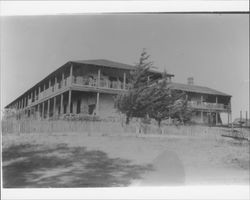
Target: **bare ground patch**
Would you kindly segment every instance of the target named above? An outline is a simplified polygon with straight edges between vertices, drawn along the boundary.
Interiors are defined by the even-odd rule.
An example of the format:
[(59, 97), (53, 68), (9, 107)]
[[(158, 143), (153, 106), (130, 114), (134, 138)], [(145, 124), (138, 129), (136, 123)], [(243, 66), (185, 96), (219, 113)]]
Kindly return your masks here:
[(59, 144), (54, 147), (41, 145), (20, 144), (22, 145), (11, 146), (3, 150), (3, 187), (13, 187), (18, 188), (29, 187), (97, 187), (126, 186), (130, 184), (131, 180), (136, 179), (140, 179), (141, 174), (154, 169), (149, 165), (138, 165), (132, 164), (130, 160), (117, 158), (109, 158), (105, 152), (97, 150), (92, 150), (88, 151), (85, 147), (69, 147), (65, 144)]
[(220, 129), (214, 136), (210, 129), (205, 133), (196, 132), (189, 135), (147, 135), (89, 136), (83, 133), (48, 133), (8, 134), (3, 136), (3, 187), (103, 187), (118, 186), (141, 185), (150, 185), (197, 184), (249, 184), (249, 142), (245, 141), (240, 141), (220, 136)]

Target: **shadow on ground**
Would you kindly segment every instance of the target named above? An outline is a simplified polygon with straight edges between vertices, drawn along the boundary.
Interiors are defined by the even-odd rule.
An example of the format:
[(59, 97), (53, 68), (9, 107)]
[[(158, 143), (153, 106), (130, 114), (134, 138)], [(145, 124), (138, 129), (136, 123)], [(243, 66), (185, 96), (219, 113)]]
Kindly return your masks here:
[(109, 187), (128, 186), (132, 180), (140, 179), (142, 174), (148, 171), (152, 171), (153, 167), (150, 165), (144, 165), (146, 166), (132, 164), (130, 160), (115, 158), (109, 158), (106, 153), (99, 151), (89, 151), (84, 147), (70, 147), (65, 144), (58, 145), (52, 148), (44, 145), (36, 145), (24, 144), (22, 145), (12, 146), (3, 150), (3, 187), (8, 188), (17, 188), (58, 187)]

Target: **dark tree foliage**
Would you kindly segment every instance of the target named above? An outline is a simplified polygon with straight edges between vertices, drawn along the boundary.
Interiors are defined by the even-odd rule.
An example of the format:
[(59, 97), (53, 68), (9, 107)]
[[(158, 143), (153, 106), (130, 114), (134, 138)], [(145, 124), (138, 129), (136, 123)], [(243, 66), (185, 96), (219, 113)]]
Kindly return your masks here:
[(131, 71), (129, 78), (131, 84), (131, 88), (126, 92), (118, 95), (115, 101), (115, 105), (117, 109), (121, 112), (126, 115), (126, 123), (127, 125), (132, 117), (137, 117), (142, 118), (149, 117), (155, 119), (158, 123), (159, 127), (162, 120), (169, 118), (169, 117), (179, 119), (183, 124), (188, 117), (187, 108), (187, 101), (185, 93), (179, 91), (171, 90), (169, 87), (167, 79), (167, 74), (165, 71), (159, 79), (149, 79), (150, 70), (153, 66), (153, 63), (148, 61), (149, 56), (144, 49), (141, 55), (139, 63), (136, 65), (135, 70)]
[(189, 107), (188, 106), (188, 102), (187, 95), (184, 93), (182, 93), (181, 98), (180, 98), (174, 102), (174, 103), (171, 107), (169, 114), (169, 116), (173, 119), (177, 120), (178, 121), (182, 124), (184, 125), (186, 123), (190, 121), (193, 114), (194, 110)]

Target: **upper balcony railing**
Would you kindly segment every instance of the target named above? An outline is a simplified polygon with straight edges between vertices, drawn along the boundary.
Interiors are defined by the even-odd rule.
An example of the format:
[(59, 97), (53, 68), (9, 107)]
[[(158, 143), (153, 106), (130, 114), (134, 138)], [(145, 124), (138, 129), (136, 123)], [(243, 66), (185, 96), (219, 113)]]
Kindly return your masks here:
[[(100, 80), (98, 85), (98, 81), (93, 79), (85, 79), (81, 77), (73, 77), (71, 80), (71, 77), (67, 77), (67, 78), (53, 85), (39, 93), (34, 96), (33, 100), (33, 102), (31, 98), (29, 99), (28, 100), (28, 106), (32, 105), (32, 104), (36, 103), (36, 101), (46, 98), (54, 94), (55, 93), (60, 91), (73, 84), (74, 85), (79, 85), (87, 87), (96, 88), (112, 89), (117, 90), (127, 90), (130, 86), (130, 84), (125, 84), (125, 89), (123, 82), (117, 81), (104, 80)], [(71, 82), (72, 79), (72, 84)]]
[(223, 104), (219, 103), (215, 103), (201, 102), (203, 103), (196, 101), (190, 101), (188, 102), (188, 106), (189, 106), (193, 108), (201, 109), (216, 110), (229, 110), (230, 108), (230, 106), (228, 105)]
[(130, 85), (129, 84), (125, 84), (125, 88), (123, 82), (119, 81), (101, 80), (100, 80), (98, 85), (98, 81), (93, 79), (85, 79), (81, 77), (76, 77), (74, 78), (73, 79), (73, 84), (78, 85), (80, 85), (95, 88), (116, 89), (114, 90), (126, 90), (128, 89)]
[(35, 95), (33, 102), (31, 98), (29, 99), (28, 100), (28, 106), (31, 105), (37, 101), (48, 97), (61, 90), (62, 90), (71, 85), (70, 82), (70, 77), (69, 77), (65, 79), (64, 80), (57, 83), (53, 85), (39, 93), (39, 95)]

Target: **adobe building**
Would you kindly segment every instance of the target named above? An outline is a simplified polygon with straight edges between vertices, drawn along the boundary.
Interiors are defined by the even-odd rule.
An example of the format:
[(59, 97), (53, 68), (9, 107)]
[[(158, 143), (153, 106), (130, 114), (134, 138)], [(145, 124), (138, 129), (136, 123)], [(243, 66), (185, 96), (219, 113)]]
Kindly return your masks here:
[[(66, 115), (94, 115), (102, 117), (100, 118), (114, 117), (118, 114), (114, 106), (114, 99), (116, 95), (127, 90), (129, 86), (128, 78), (130, 71), (135, 67), (130, 65), (120, 63), (101, 59), (96, 60), (72, 61), (68, 62), (50, 74), (5, 107), (12, 117), (19, 119), (25, 118), (46, 119), (55, 119), (62, 118)], [(168, 79), (172, 89), (186, 92), (189, 100), (188, 105), (197, 111), (192, 120), (197, 123), (221, 124), (220, 113), (224, 112), (228, 114), (228, 122), (231, 115), (231, 96), (209, 88), (194, 85), (192, 79), (189, 79), (189, 84), (172, 83), (173, 74), (167, 74)], [(154, 71), (150, 71), (149, 78), (158, 78), (162, 76), (161, 72)]]

